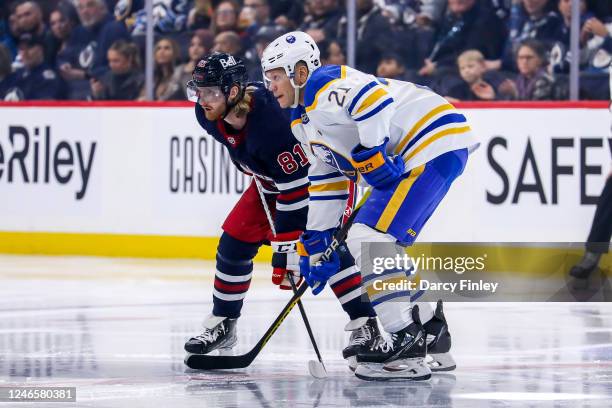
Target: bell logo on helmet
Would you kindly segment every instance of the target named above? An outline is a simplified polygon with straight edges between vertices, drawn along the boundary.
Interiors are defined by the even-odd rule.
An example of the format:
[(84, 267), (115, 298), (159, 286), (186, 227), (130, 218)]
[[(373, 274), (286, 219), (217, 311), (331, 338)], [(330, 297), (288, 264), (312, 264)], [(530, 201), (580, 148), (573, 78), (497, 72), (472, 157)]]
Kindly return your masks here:
[(286, 41), (291, 44), (295, 42), (296, 40), (295, 36), (291, 35), (290, 35), (286, 37)]
[(219, 59), (220, 62), (224, 69), (232, 66), (235, 66), (237, 63), (233, 56), (230, 56), (226, 59)]

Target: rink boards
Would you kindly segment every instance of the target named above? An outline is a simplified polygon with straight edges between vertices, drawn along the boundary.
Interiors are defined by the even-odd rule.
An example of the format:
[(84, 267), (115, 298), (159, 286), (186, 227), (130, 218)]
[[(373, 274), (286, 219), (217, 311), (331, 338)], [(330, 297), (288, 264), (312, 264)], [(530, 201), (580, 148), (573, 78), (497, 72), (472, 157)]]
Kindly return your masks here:
[[(223, 220), (249, 182), (249, 178), (236, 170), (222, 147), (199, 127), (189, 104), (69, 104), (24, 105), (8, 104), (0, 108), (0, 252), (134, 256), (212, 258)], [(420, 235), (421, 242), (578, 242), (586, 239), (597, 199), (612, 163), (612, 138), (610, 134), (610, 113), (605, 103), (544, 104), (460, 105), (482, 143), (471, 156), (466, 169)]]

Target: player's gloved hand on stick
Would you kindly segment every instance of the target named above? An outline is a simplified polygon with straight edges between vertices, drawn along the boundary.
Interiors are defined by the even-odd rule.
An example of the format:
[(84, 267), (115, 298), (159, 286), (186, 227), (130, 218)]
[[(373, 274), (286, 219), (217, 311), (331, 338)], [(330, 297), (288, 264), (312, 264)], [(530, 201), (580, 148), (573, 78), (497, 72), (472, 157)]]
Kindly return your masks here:
[(405, 165), (402, 156), (398, 155), (389, 158), (386, 152), (386, 145), (390, 139), (386, 138), (381, 145), (368, 148), (360, 144), (351, 150), (351, 154), (354, 166), (361, 174), (367, 183), (376, 188), (382, 188), (398, 180), (404, 174)]
[(338, 255), (335, 251), (327, 262), (321, 261), (321, 256), (331, 243), (333, 239), (332, 233), (333, 229), (324, 231), (306, 231), (300, 238), (298, 245), (298, 253), (300, 256), (299, 264), (301, 273), (307, 283), (312, 288), (312, 292), (315, 296), (322, 291), (328, 279), (339, 271), (340, 265), (340, 260)]
[(301, 281), (299, 261), (300, 257), (297, 253), (297, 244), (302, 231), (294, 231), (292, 232), (278, 233), (271, 242), (273, 251), (272, 262), (273, 271), (272, 276), (272, 281), (275, 285), (279, 285), (280, 289), (287, 290), (292, 289), (286, 273), (292, 273), (295, 284), (298, 286)]

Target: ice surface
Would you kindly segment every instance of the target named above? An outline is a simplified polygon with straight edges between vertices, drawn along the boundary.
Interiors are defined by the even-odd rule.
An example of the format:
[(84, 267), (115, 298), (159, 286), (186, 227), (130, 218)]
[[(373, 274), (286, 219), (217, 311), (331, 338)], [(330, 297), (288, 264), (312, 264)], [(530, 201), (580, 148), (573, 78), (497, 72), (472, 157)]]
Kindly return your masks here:
[[(77, 403), (19, 403), (10, 406), (55, 407), (347, 407), (389, 406), (430, 407), (555, 407), (589, 408), (612, 407), (612, 306), (608, 303), (470, 303), (447, 303), (445, 309), (453, 337), (453, 352), (459, 368), (450, 374), (435, 374), (431, 381), (416, 383), (368, 383), (354, 377), (340, 356), (348, 335), (341, 330), (348, 319), (329, 290), (316, 297), (308, 294), (303, 300), (330, 377), (317, 381), (308, 375), (307, 360), (316, 359), (296, 307), (249, 369), (198, 373), (183, 366), (185, 340), (199, 331), (200, 322), (211, 310), (212, 262), (85, 258), (0, 256), (0, 386), (77, 386)], [(239, 353), (246, 352), (257, 341), (291, 295), (272, 286), (268, 267), (258, 264), (239, 324)]]

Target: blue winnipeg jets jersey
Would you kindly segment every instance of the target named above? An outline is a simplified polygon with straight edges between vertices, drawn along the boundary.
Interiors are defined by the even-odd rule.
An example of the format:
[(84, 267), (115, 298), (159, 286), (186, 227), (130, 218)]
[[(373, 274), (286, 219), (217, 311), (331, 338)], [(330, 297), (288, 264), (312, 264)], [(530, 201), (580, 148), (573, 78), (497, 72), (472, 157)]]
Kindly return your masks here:
[(267, 193), (276, 194), (276, 210), (274, 221), (277, 234), (305, 229), (308, 207), (308, 160), (300, 145), (291, 132), (289, 118), (287, 112), (281, 109), (271, 93), (265, 89), (261, 83), (252, 83), (248, 85), (252, 90), (251, 110), (247, 115), (246, 126), (239, 131), (233, 130), (228, 123), (222, 120), (208, 121), (205, 116), (203, 108), (198, 104), (195, 105), (195, 111), (198, 122), (209, 134), (226, 147), (233, 162), (244, 172), (257, 175), (262, 181)]

